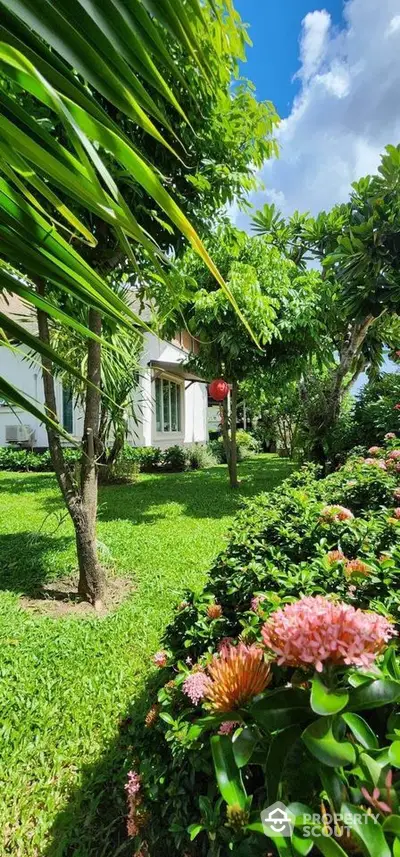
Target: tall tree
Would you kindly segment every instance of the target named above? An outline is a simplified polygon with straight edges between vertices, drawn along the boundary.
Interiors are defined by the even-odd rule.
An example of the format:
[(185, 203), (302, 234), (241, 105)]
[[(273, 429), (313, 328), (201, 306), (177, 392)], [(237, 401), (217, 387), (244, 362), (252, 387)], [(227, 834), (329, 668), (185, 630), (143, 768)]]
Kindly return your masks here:
[(190, 365), (207, 379), (222, 377), (231, 385), (230, 402), (224, 400), (222, 430), (231, 487), (237, 487), (237, 460), (236, 427), (239, 386), (252, 377), (256, 385), (265, 376), (282, 379), (291, 377), (299, 372), (315, 342), (318, 332), (317, 312), (319, 301), (320, 275), (314, 271), (299, 272), (295, 265), (263, 239), (252, 238), (226, 224), (219, 228), (207, 244), (240, 308), (256, 335), (259, 344), (254, 342), (227, 300), (198, 263), (194, 254), (190, 250), (185, 254), (176, 277), (176, 292), (179, 296), (178, 308), (170, 305), (168, 293), (150, 289), (165, 316), (164, 330), (168, 333), (184, 322), (197, 344), (197, 353), (191, 355)]
[[(388, 146), (377, 176), (368, 176), (353, 184), (349, 203), (334, 207), (330, 213), (322, 212), (315, 218), (297, 212), (286, 221), (274, 206), (265, 206), (253, 219), (254, 230), (276, 246), (303, 271), (309, 262), (319, 262), (323, 270), (325, 299), (324, 333), (322, 354), (326, 370), (320, 378), (320, 399), (316, 407), (310, 407), (309, 413), (313, 415), (310, 425), (310, 444), (312, 456), (325, 464), (329, 451), (327, 440), (338, 417), (343, 399), (363, 370), (373, 372), (382, 364), (385, 347), (396, 347), (400, 331), (398, 313), (400, 292), (400, 148)], [(303, 384), (303, 398), (305, 403), (310, 394), (315, 398), (315, 384)]]

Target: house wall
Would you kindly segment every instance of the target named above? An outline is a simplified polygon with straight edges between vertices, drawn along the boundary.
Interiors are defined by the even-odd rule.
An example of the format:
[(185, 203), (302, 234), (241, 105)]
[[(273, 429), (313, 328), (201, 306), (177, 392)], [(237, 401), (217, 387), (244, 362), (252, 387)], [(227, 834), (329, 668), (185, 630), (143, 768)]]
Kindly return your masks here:
[[(170, 343), (164, 342), (151, 334), (146, 334), (142, 359), (142, 367), (138, 388), (134, 397), (136, 421), (130, 419), (128, 442), (136, 446), (157, 446), (164, 448), (176, 444), (181, 445), (207, 441), (207, 393), (206, 386), (197, 382), (188, 386), (189, 382), (181, 379), (182, 387), (186, 388), (182, 397), (181, 432), (156, 433), (154, 413), (155, 397), (153, 372), (148, 365), (149, 360), (163, 360), (169, 362), (182, 362), (186, 357), (185, 350)], [(44, 401), (40, 366), (33, 363), (30, 358), (24, 360), (21, 355), (0, 347), (1, 374), (26, 395), (34, 399), (42, 407)], [(6, 425), (15, 425), (19, 422), (30, 427), (35, 432), (34, 447), (47, 447), (47, 435), (45, 427), (34, 417), (19, 408), (12, 409), (0, 405), (0, 446), (6, 445)], [(83, 416), (80, 407), (74, 407), (73, 433), (78, 439), (82, 436)], [(62, 388), (60, 383), (56, 381), (56, 394), (58, 415), (62, 415)], [(171, 381), (180, 382), (178, 376), (170, 375)]]

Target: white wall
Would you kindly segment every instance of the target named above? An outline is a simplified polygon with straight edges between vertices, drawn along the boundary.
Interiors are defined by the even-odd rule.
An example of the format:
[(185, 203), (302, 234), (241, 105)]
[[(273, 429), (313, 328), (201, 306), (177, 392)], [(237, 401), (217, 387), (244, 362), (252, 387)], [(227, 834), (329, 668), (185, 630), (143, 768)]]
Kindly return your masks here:
[[(158, 446), (162, 448), (177, 444), (181, 445), (196, 442), (205, 442), (207, 438), (207, 386), (197, 382), (190, 384), (182, 378), (182, 408), (180, 432), (156, 433), (154, 410), (155, 406), (154, 383), (152, 379), (152, 371), (148, 364), (149, 360), (160, 360), (179, 363), (184, 361), (187, 356), (183, 350), (169, 343), (164, 342), (151, 334), (145, 334), (144, 348), (141, 363), (142, 367), (138, 388), (135, 394), (135, 409), (137, 424), (130, 419), (128, 443), (138, 446)], [(40, 366), (14, 352), (0, 346), (1, 374), (16, 387), (43, 407), (43, 390)], [(47, 436), (45, 427), (37, 419), (21, 409), (0, 406), (0, 446), (6, 445), (5, 434), (5, 425), (15, 425), (19, 422), (30, 427), (35, 433), (34, 447), (47, 447)], [(73, 432), (76, 437), (81, 437), (83, 425), (83, 416), (80, 408), (75, 408)], [(62, 412), (62, 385), (56, 381), (57, 410), (60, 417)], [(172, 381), (179, 382), (179, 376), (169, 375)]]
[[(0, 347), (1, 374), (25, 395), (35, 400), (41, 408), (43, 401), (43, 392), (40, 366), (32, 363), (30, 356), (24, 360), (22, 356), (4, 347)], [(10, 408), (6, 406), (0, 406), (0, 446), (6, 445), (6, 434), (5, 430), (7, 425), (16, 425), (20, 423), (28, 426), (35, 431), (34, 446), (47, 447), (47, 436), (45, 428), (39, 420), (20, 408)], [(57, 406), (61, 406), (61, 389), (58, 384), (57, 395)]]

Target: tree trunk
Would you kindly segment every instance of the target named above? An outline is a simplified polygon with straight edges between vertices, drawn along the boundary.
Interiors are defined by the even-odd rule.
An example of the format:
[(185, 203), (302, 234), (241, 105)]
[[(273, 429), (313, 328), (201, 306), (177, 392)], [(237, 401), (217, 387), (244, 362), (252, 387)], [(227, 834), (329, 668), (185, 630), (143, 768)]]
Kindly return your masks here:
[(228, 468), (229, 476), (230, 478), (231, 460), (231, 448), (229, 432), (230, 418), (229, 420), (228, 398), (224, 398), (222, 405), (222, 419), (221, 424), (223, 443)]
[[(47, 427), (47, 432), (50, 454), (56, 477), (67, 508), (74, 525), (79, 569), (79, 593), (98, 607), (104, 590), (104, 575), (97, 559), (95, 526), (97, 510), (97, 477), (95, 463), (94, 436), (98, 427), (100, 394), (88, 385), (86, 406), (89, 399), (89, 412), (85, 414), (85, 429), (84, 446), (81, 464), (81, 491), (75, 482), (65, 460), (59, 434), (51, 428)], [(54, 420), (58, 422), (53, 366), (52, 361), (42, 355), (42, 370), (45, 410)], [(96, 350), (88, 351), (88, 375), (90, 362), (91, 380), (96, 383), (95, 378), (100, 378), (101, 362), (100, 347)], [(37, 310), (37, 316), (39, 337), (45, 344), (50, 344), (50, 334), (47, 314), (41, 310)], [(37, 290), (40, 295), (45, 296), (45, 283), (41, 280), (37, 280)], [(91, 318), (93, 331), (101, 330), (101, 320)], [(89, 340), (88, 350), (94, 341)]]
[[(104, 573), (97, 558), (96, 535), (96, 526), (98, 495), (97, 456), (99, 452), (99, 427), (101, 395), (100, 391), (101, 377), (101, 344), (97, 341), (89, 338), (88, 343), (87, 378), (84, 424), (83, 449), (81, 460), (80, 489), (82, 501), (81, 526), (76, 528), (76, 538), (79, 568), (79, 576), (78, 593), (93, 603), (98, 608), (104, 594), (105, 580)], [(96, 310), (89, 308), (88, 328), (99, 337), (101, 334), (101, 314)]]
[(229, 471), (230, 475), (230, 484), (232, 488), (236, 488), (238, 485), (237, 470), (237, 441), (236, 437), (237, 425), (237, 410), (238, 388), (238, 384), (235, 379), (232, 384), (231, 397), (230, 430), (230, 467)]

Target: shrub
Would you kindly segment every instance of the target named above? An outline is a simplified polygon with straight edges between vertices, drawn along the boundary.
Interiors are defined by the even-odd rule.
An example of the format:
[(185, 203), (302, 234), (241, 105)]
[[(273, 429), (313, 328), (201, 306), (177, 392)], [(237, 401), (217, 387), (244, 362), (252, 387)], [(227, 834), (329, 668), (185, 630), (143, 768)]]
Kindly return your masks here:
[(187, 461), (189, 468), (193, 470), (203, 469), (217, 464), (216, 459), (208, 445), (195, 443), (186, 449)]
[[(151, 717), (137, 727), (131, 743), (140, 750), (141, 795), (151, 814), (142, 836), (155, 851), (162, 847), (171, 857), (185, 853), (198, 857), (207, 857), (211, 840), (216, 854), (264, 857), (267, 840), (247, 824), (260, 825), (260, 809), (281, 796), (286, 801), (311, 802), (310, 813), (317, 811), (321, 788), (331, 800), (331, 782), (318, 766), (325, 727), (320, 719), (328, 713), (335, 717), (335, 737), (328, 747), (344, 740), (344, 720), (331, 709), (336, 687), (347, 705), (348, 694), (354, 696), (354, 712), (363, 693), (361, 682), (372, 678), (353, 677), (345, 663), (325, 671), (323, 657), (317, 658), (317, 667), (323, 669), (321, 682), (289, 662), (271, 666), (272, 689), (265, 689), (259, 702), (249, 702), (246, 688), (266, 687), (268, 677), (257, 673), (259, 660), (244, 651), (275, 637), (265, 634), (265, 625), (276, 610), (303, 597), (330, 596), (343, 602), (344, 627), (348, 630), (355, 614), (354, 639), (358, 646), (364, 621), (354, 609), (376, 610), (376, 630), (371, 637), (380, 651), (378, 628), (385, 628), (379, 617), (400, 620), (400, 594), (398, 588), (400, 570), (399, 523), (393, 510), (399, 503), (399, 473), (369, 465), (357, 458), (349, 461), (341, 470), (322, 480), (314, 464), (295, 473), (275, 491), (245, 502), (234, 522), (227, 547), (214, 562), (207, 585), (201, 594), (187, 593), (163, 639), (164, 661), (159, 673), (158, 692), (153, 689)], [(365, 788), (372, 796), (367, 764), (347, 772), (339, 788), (350, 789), (350, 802), (356, 802), (356, 789)], [(392, 679), (399, 680), (400, 670), (387, 656), (380, 678), (387, 688), (388, 700), (400, 699), (400, 683), (393, 688)], [(380, 720), (374, 710), (370, 722), (376, 734), (374, 747), (386, 746), (386, 715)], [(224, 664), (225, 652), (232, 642), (248, 668)], [(224, 706), (237, 687), (243, 692), (240, 710)], [(326, 506), (348, 506), (354, 516), (326, 515)], [(202, 708), (208, 699), (211, 706), (216, 699), (222, 714)], [(351, 761), (359, 733), (347, 744)], [(218, 692), (209, 690), (209, 682), (217, 678), (221, 685)], [(332, 629), (327, 626), (320, 639), (327, 644)], [(208, 669), (220, 652), (221, 667)], [(301, 738), (304, 728), (309, 728), (309, 741)], [(347, 761), (338, 757), (337, 765), (346, 768)], [(368, 709), (368, 690), (365, 701), (359, 707)], [(358, 721), (353, 719), (348, 727), (356, 729)], [(281, 693), (289, 704), (282, 706)], [(142, 846), (140, 835), (134, 847)]]
[(182, 447), (175, 445), (165, 450), (163, 457), (163, 464), (166, 469), (179, 472), (185, 470), (187, 462), (187, 455), (186, 450)]

